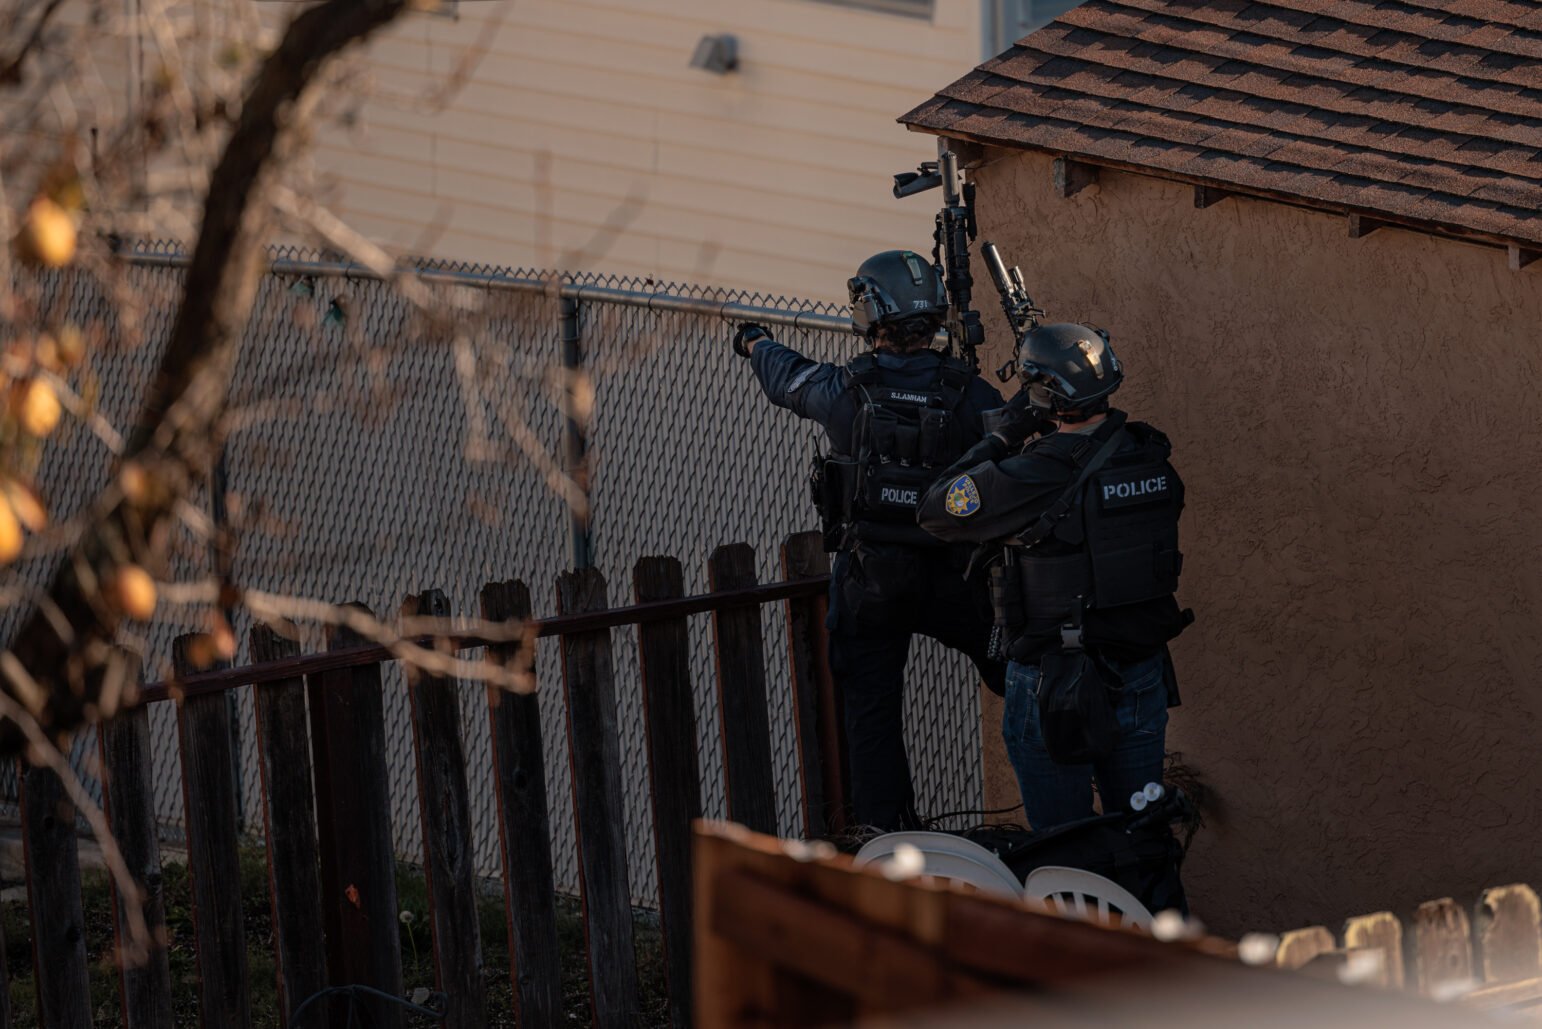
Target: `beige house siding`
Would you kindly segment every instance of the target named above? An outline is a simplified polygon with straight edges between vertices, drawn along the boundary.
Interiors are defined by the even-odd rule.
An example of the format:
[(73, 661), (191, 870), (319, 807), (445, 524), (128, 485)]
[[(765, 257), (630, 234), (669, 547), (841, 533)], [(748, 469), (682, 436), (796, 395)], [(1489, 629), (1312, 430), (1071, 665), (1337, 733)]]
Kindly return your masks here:
[[(1033, 294), (1054, 317), (1106, 326), (1130, 377), (1120, 405), (1170, 433), (1189, 492), (1183, 527), (1186, 566), (1180, 597), (1199, 618), (1174, 647), (1185, 703), (1172, 714), (1168, 744), (1201, 772), (1218, 798), (1184, 873), (1197, 914), (1223, 934), (1325, 923), (1384, 908), (1408, 914), (1419, 901), (1449, 895), (1470, 903), (1482, 887), (1533, 877), (1542, 823), (1542, 768), (1534, 756), (1542, 721), (1541, 542), (1533, 514), (1542, 504), (1535, 454), (1542, 450), (1542, 361), (1533, 340), (1542, 318), (1542, 275), (1508, 271), (1505, 252), (1389, 228), (1350, 240), (1343, 218), (1239, 197), (1196, 211), (1190, 186), (1104, 170), (1099, 186), (1067, 200), (1054, 195), (1049, 156), (992, 150), (978, 176), (982, 234), (1021, 264)], [(1016, 801), (998, 758), (987, 808)]]
[[(981, 30), (979, 0), (938, 0), (931, 20), (804, 0), (518, 0), (461, 0), (455, 17), (415, 14), (369, 47), (365, 64), (377, 90), (352, 130), (322, 138), (317, 161), (338, 207), (359, 228), (396, 248), (488, 263), (590, 269), (668, 280), (708, 281), (765, 292), (844, 300), (843, 283), (861, 259), (888, 246), (929, 247), (932, 199), (893, 200), (888, 176), (934, 155), (934, 143), (895, 124), (893, 112), (979, 58)], [(739, 38), (741, 70), (720, 77), (687, 66), (696, 41), (704, 34), (726, 32)], [(472, 45), (485, 47), (460, 89), (433, 101)]]

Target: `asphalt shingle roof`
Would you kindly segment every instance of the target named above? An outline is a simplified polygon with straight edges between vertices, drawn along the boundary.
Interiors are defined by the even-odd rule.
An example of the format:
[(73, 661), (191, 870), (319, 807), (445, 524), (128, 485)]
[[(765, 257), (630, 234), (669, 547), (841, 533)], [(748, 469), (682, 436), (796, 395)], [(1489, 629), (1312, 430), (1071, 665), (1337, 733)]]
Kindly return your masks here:
[(1090, 0), (960, 79), (900, 119), (913, 128), (1004, 146), (1042, 150), (1318, 206), (1513, 243), (1542, 245), (1542, 0)]

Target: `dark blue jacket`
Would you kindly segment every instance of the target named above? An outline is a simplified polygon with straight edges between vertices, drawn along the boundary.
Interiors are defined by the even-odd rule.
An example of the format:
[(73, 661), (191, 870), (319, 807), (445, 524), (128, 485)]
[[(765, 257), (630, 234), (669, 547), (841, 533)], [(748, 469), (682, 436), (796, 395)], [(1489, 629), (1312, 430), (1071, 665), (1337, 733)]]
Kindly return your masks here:
[[(770, 402), (820, 424), (826, 432), (835, 453), (850, 455), (853, 447), (852, 435), (858, 407), (852, 391), (848, 389), (849, 375), (847, 366), (816, 362), (773, 340), (765, 339), (757, 343), (751, 354), (751, 365)], [(928, 349), (901, 354), (879, 350), (876, 361), (885, 374), (886, 386), (928, 388), (936, 380), (938, 366), (946, 359), (940, 352)], [(1003, 405), (1001, 393), (977, 376), (971, 382), (958, 413), (974, 440), (984, 436), (981, 413)]]

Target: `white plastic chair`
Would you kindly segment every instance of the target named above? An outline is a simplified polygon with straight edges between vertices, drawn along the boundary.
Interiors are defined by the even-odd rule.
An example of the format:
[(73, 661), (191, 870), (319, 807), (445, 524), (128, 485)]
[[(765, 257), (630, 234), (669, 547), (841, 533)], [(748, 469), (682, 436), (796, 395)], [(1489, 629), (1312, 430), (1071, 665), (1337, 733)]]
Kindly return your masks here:
[(1103, 925), (1118, 925), (1149, 933), (1153, 915), (1137, 898), (1118, 884), (1102, 876), (1082, 869), (1060, 866), (1043, 866), (1032, 871), (1025, 880), (1024, 893), (1029, 902), (1036, 902), (1066, 917)]
[(1010, 870), (997, 856), (982, 846), (952, 834), (922, 831), (901, 831), (875, 837), (860, 849), (854, 858), (854, 865), (882, 864), (892, 859), (900, 846), (911, 846), (920, 851), (925, 862), (921, 874), (947, 879), (970, 885), (988, 894), (1017, 898), (1022, 896), (1022, 887)]

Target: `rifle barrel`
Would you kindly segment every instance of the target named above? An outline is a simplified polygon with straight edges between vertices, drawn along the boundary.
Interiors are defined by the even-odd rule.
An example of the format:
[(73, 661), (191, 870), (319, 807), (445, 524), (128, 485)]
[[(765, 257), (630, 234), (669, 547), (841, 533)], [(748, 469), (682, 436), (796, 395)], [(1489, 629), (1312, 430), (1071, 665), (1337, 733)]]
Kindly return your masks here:
[(961, 187), (957, 155), (950, 150), (939, 156), (938, 166), (945, 197), (944, 206), (949, 207), (957, 207), (962, 204)]
[(985, 259), (988, 270), (998, 290), (1004, 294), (1012, 292), (1012, 281), (1002, 259), (998, 249), (993, 242), (985, 242), (982, 247), (982, 254)]

